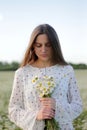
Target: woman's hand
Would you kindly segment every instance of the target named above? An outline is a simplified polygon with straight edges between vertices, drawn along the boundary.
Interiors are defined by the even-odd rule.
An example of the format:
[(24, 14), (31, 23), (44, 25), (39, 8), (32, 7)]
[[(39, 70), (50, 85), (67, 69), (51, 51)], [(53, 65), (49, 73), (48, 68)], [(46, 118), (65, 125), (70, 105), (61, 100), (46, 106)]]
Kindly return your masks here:
[(41, 108), (37, 115), (37, 119), (39, 120), (46, 119), (52, 119), (55, 115), (55, 100), (52, 98), (40, 98), (41, 106)]

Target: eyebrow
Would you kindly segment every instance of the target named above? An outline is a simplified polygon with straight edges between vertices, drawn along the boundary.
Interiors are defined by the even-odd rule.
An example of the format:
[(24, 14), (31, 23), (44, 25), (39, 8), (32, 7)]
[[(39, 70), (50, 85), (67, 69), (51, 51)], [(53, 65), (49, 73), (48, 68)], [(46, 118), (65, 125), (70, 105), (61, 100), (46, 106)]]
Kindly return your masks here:
[[(34, 42), (38, 44), (42, 44), (44, 43)], [(51, 43), (49, 41), (44, 44)]]

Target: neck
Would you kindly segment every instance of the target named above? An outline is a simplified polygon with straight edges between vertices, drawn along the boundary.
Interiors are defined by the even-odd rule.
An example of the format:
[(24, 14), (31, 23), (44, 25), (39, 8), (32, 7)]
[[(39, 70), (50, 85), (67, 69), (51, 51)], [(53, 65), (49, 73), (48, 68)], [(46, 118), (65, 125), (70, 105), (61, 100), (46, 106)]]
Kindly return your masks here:
[(36, 60), (33, 65), (37, 67), (44, 68), (45, 67), (49, 67), (56, 64), (57, 63), (55, 63), (51, 61), (46, 61)]

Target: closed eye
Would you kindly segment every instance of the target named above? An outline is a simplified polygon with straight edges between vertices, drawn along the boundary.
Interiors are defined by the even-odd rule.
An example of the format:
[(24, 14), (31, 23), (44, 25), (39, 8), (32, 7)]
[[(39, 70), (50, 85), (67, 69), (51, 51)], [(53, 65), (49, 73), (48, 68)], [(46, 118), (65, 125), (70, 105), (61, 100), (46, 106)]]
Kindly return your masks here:
[(41, 47), (43, 45), (39, 43), (35, 43), (36, 48), (37, 47)]
[[(43, 46), (43, 44), (39, 43), (35, 43), (35, 46), (39, 48)], [(45, 42), (45, 47), (51, 47), (51, 45), (48, 41), (46, 44)]]
[(50, 43), (46, 43), (45, 47), (46, 46), (47, 47), (51, 47), (51, 44)]

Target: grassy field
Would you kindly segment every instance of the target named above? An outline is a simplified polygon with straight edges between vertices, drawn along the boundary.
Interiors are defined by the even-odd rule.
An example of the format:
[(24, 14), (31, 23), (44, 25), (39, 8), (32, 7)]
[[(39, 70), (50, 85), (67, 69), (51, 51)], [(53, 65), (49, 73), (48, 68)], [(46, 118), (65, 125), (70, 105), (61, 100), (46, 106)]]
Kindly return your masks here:
[[(7, 72), (0, 72), (0, 130), (21, 130), (14, 125), (14, 124), (9, 121), (8, 116), (8, 105), (11, 92), (13, 79), (14, 75), (14, 72), (10, 72), (11, 71)], [(82, 99), (83, 103), (83, 112), (74, 122), (75, 130), (87, 130), (87, 70), (75, 70), (75, 72), (78, 83), (81, 94)]]

